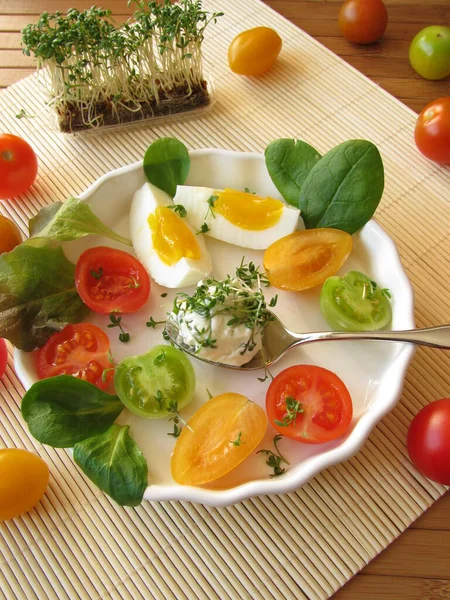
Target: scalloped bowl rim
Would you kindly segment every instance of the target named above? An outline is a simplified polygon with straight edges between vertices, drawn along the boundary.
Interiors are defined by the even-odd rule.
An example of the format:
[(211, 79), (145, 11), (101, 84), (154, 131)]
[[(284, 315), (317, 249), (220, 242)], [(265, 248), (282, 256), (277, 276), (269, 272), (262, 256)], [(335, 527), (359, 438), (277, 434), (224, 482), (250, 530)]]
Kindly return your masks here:
[[(371, 406), (359, 419), (349, 436), (338, 446), (321, 454), (308, 458), (308, 464), (298, 469), (299, 465), (288, 471), (281, 477), (256, 480), (240, 484), (232, 488), (218, 490), (174, 484), (170, 485), (150, 484), (144, 494), (144, 500), (155, 501), (189, 501), (218, 507), (230, 505), (256, 496), (287, 493), (299, 488), (309, 480), (325, 469), (350, 458), (358, 452), (378, 422), (395, 407), (401, 394), (406, 373), (415, 351), (414, 345), (405, 343), (395, 360), (396, 374), (394, 386), (390, 386), (389, 401)], [(403, 306), (405, 320), (409, 323), (410, 328), (415, 328), (413, 289), (402, 265), (397, 247), (389, 236), (375, 220), (371, 219), (365, 227), (370, 227), (389, 247), (393, 268), (403, 288), (407, 306)], [(141, 160), (129, 165), (110, 171), (99, 178), (78, 197), (84, 201), (88, 200), (105, 181), (143, 168)], [(219, 157), (228, 156), (238, 159), (262, 160), (263, 155), (259, 153), (245, 152), (214, 148), (189, 151), (191, 158), (213, 154)], [(27, 390), (34, 380), (22, 362), (19, 351), (15, 349), (16, 374)]]

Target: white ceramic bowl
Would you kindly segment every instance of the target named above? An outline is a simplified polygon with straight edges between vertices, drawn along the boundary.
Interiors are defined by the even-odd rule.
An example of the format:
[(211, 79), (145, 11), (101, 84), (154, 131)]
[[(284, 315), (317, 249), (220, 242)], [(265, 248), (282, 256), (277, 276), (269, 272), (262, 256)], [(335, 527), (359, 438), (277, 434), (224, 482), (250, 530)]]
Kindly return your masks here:
[[(292, 350), (271, 369), (273, 376), (292, 364), (306, 363), (319, 365), (337, 373), (347, 386), (353, 399), (354, 417), (351, 427), (344, 437), (329, 443), (317, 445), (303, 444), (284, 438), (279, 443), (280, 450), (290, 463), (284, 475), (271, 478), (265, 455), (255, 453), (228, 475), (208, 486), (196, 487), (182, 486), (174, 482), (170, 474), (170, 457), (174, 442), (173, 437), (166, 435), (173, 428), (166, 420), (145, 420), (125, 410), (118, 421), (131, 424), (131, 432), (147, 459), (149, 470), (149, 484), (144, 497), (148, 500), (184, 500), (219, 506), (228, 505), (256, 495), (282, 493), (295, 490), (324, 468), (347, 459), (357, 452), (377, 422), (394, 407), (400, 395), (406, 371), (414, 350), (412, 345), (399, 343), (346, 341), (313, 344)], [(394, 243), (375, 221), (371, 220), (354, 238), (354, 250), (340, 273), (355, 269), (367, 274), (392, 293), (393, 314), (392, 329), (409, 329), (414, 327), (412, 289), (403, 269)], [(232, 187), (239, 189), (248, 188), (258, 193), (280, 198), (267, 172), (263, 155), (212, 149), (191, 152), (191, 167), (187, 184), (217, 188)], [(141, 162), (111, 172), (99, 179), (81, 197), (105, 223), (121, 234), (128, 236), (128, 212), (133, 193), (145, 182)], [(110, 337), (113, 355), (117, 361), (128, 355), (141, 354), (157, 343), (163, 343), (161, 326), (155, 330), (147, 328), (144, 324), (150, 316), (160, 321), (170, 309), (174, 295), (181, 290), (166, 290), (153, 283), (149, 301), (138, 313), (123, 316), (123, 321), (131, 336), (130, 344), (119, 343), (115, 330), (107, 329), (108, 316), (92, 314), (90, 320), (104, 329)], [(232, 372), (192, 359), (197, 375), (195, 400), (181, 413), (187, 420), (207, 398), (207, 387), (214, 395), (231, 391), (242, 393), (264, 407), (268, 382), (262, 383), (257, 380), (259, 372)], [(280, 298), (274, 311), (291, 330), (310, 331), (329, 329), (319, 310), (319, 288), (300, 293), (280, 292), (267, 287), (266, 298), (270, 298), (278, 292)], [(207, 243), (213, 258), (215, 276), (222, 277), (234, 271), (244, 257), (262, 266), (263, 251), (251, 251), (207, 238)], [(15, 365), (18, 376), (27, 389), (37, 379), (32, 355), (16, 350)], [(94, 245), (121, 246), (100, 237), (89, 236), (63, 245), (67, 257), (74, 261), (83, 250)], [(273, 438), (276, 432), (269, 426), (267, 433), (259, 448), (273, 449)], [(166, 291), (168, 295), (162, 299), (161, 294)]]

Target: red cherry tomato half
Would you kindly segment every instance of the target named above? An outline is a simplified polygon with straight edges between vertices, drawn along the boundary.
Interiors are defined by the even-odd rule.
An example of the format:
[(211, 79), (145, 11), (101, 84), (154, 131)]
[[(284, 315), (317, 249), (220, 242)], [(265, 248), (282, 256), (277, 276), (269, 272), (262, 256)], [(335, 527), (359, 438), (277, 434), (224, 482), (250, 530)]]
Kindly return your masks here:
[(420, 113), (417, 120), (414, 133), (416, 145), (420, 152), (427, 158), (436, 162), (446, 164), (450, 164), (450, 97), (443, 97), (428, 104)]
[(38, 170), (38, 164), (36, 155), (30, 144), (20, 137), (6, 133), (0, 134), (0, 199), (7, 199), (23, 193), (29, 189), (35, 180)]
[(143, 265), (133, 256), (126, 252), (108, 247), (100, 246), (88, 249), (81, 254), (76, 264), (75, 281), (78, 293), (85, 304), (92, 310), (98, 313), (107, 314), (114, 312), (121, 313), (131, 313), (136, 311), (144, 305), (150, 293), (150, 279)]
[(379, 39), (383, 34), (387, 26), (388, 20), (388, 15), (387, 10), (382, 0), (347, 0), (341, 7), (338, 18), (339, 29), (344, 37), (349, 41), (356, 44), (367, 44), (372, 43)]
[(7, 363), (7, 357), (8, 359), (6, 343), (4, 339), (0, 338), (0, 376), (1, 378), (4, 374), (6, 369)]
[(450, 485), (450, 398), (444, 398), (433, 402), (421, 409), (414, 418), (410, 425), (407, 436), (407, 448), (411, 461), (419, 472), (426, 477), (443, 485)]
[(346, 386), (337, 375), (326, 369), (317, 366), (305, 365), (297, 365), (286, 369), (275, 377), (269, 387), (266, 397), (266, 408), (269, 419), (273, 427), (283, 435), (303, 443), (323, 443), (342, 436), (350, 425), (353, 414), (352, 400)]
[(73, 376), (93, 384), (102, 389), (106, 389), (113, 376), (113, 371), (107, 371), (103, 380), (103, 370), (113, 368), (109, 353), (110, 345), (108, 337), (99, 327), (89, 323), (80, 323), (72, 325), (68, 325), (62, 330), (52, 335), (44, 346), (37, 351), (37, 361), (38, 377), (42, 379), (64, 374)]

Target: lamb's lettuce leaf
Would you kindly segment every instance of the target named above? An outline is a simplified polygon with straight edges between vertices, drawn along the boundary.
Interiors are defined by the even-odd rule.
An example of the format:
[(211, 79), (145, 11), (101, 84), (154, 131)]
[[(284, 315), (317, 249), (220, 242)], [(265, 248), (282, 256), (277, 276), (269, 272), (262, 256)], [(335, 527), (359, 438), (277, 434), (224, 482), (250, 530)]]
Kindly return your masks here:
[(114, 424), (105, 432), (94, 436), (75, 444), (73, 454), (74, 461), (93, 482), (120, 505), (131, 506), (137, 506), (142, 502), (143, 496), (148, 483), (148, 469), (146, 461), (141, 451), (129, 433), (129, 425), (123, 426)]
[(44, 379), (33, 384), (24, 396), (21, 405), (22, 416), (27, 423), (31, 434), (40, 442), (58, 448), (67, 448), (87, 438), (104, 432), (111, 426), (122, 411), (124, 406), (116, 395), (108, 394), (90, 383), (69, 375), (62, 375)]
[(51, 334), (61, 329), (67, 324), (83, 321), (89, 310), (82, 301), (77, 292), (74, 281), (75, 266), (65, 256), (62, 248), (45, 239), (37, 238), (23, 243), (10, 252), (0, 255), (0, 336), (9, 340), (19, 349), (30, 351), (44, 345)]
[(30, 220), (29, 227), (30, 236), (47, 237), (61, 242), (70, 241), (92, 234), (99, 235), (115, 240), (129, 246), (133, 246), (130, 240), (116, 233), (108, 227), (95, 215), (87, 204), (78, 198), (69, 198), (64, 203), (56, 202), (44, 208), (34, 217)]

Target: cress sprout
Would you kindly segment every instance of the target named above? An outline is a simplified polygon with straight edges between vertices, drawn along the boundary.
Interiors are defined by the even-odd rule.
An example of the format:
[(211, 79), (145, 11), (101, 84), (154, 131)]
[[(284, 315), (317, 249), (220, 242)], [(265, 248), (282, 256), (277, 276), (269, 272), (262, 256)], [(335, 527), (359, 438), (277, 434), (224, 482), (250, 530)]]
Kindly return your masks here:
[(22, 31), (23, 53), (36, 56), (39, 71), (43, 70), (44, 78), (58, 115), (61, 130), (70, 131), (120, 123), (187, 110), (208, 104), (209, 96), (203, 74), (201, 48), (206, 26), (224, 13), (202, 11), (200, 0), (180, 0), (176, 3), (165, 0), (163, 4), (153, 1), (130, 0), (128, 4), (135, 3), (137, 8), (132, 17), (120, 27), (115, 26), (109, 10), (94, 6), (84, 11), (72, 8), (65, 14), (44, 12), (37, 23), (26, 26)]

